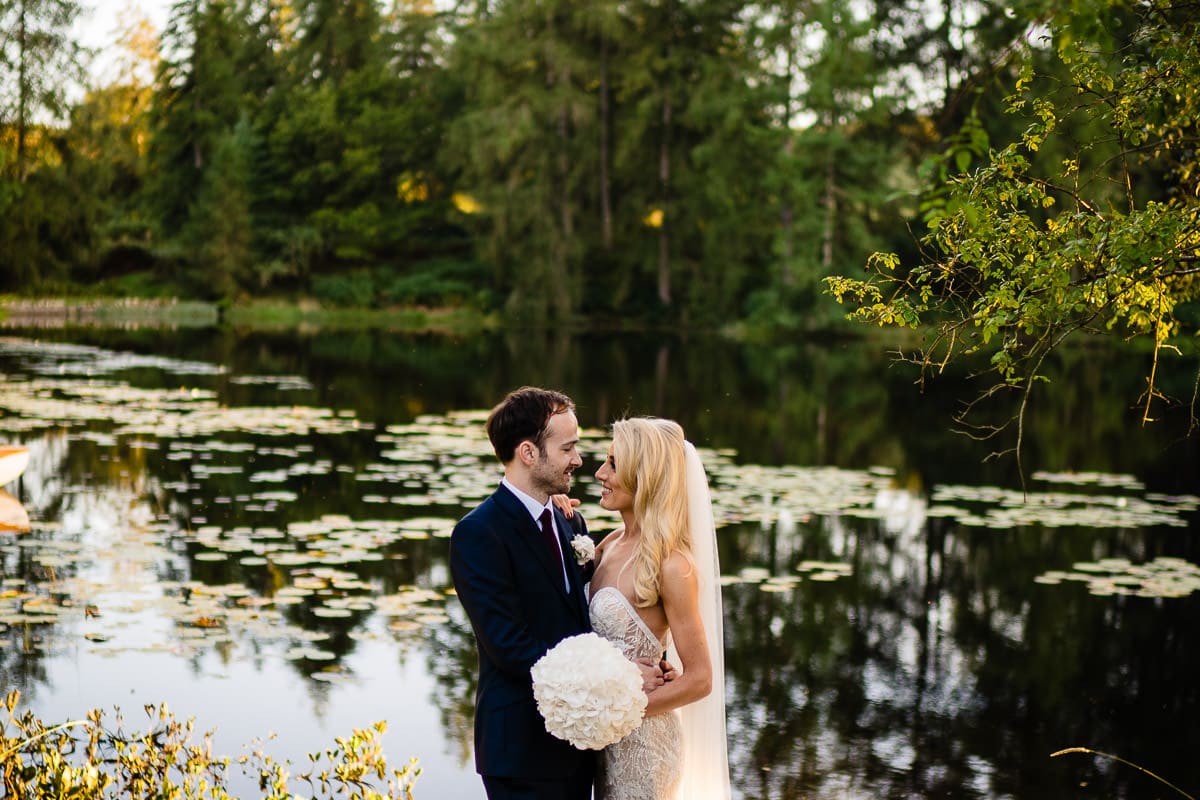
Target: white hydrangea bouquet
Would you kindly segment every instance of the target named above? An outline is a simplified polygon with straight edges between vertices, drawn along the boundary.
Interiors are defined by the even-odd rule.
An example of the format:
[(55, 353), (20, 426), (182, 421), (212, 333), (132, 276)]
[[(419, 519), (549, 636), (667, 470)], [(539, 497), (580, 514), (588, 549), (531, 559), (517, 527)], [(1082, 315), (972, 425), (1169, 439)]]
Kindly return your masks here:
[(547, 731), (578, 748), (598, 750), (623, 738), (640, 725), (647, 702), (640, 671), (615, 645), (594, 633), (585, 633), (566, 638), (552, 648), (532, 666), (533, 690), (538, 709), (545, 721)]

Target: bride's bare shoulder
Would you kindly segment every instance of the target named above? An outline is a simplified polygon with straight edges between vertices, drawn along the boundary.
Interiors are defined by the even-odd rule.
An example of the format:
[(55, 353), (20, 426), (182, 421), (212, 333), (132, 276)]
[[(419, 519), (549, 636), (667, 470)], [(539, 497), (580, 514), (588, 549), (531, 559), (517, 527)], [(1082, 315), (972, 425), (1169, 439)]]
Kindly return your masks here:
[(691, 555), (687, 552), (678, 549), (672, 551), (664, 560), (660, 567), (663, 585), (677, 585), (690, 586), (696, 583), (695, 563)]
[(596, 547), (596, 555), (597, 559), (608, 545), (618, 540), (624, 532), (624, 527), (618, 527), (604, 535)]

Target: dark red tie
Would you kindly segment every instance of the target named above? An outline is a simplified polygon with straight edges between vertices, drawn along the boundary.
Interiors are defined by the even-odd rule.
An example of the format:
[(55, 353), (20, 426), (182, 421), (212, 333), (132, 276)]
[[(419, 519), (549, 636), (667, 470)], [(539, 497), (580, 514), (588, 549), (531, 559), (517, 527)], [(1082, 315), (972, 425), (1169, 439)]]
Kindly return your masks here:
[(540, 517), (541, 529), (546, 545), (550, 548), (555, 562), (561, 564), (562, 558), (557, 540), (553, 528), (551, 517), (551, 512), (549, 508), (545, 508)]

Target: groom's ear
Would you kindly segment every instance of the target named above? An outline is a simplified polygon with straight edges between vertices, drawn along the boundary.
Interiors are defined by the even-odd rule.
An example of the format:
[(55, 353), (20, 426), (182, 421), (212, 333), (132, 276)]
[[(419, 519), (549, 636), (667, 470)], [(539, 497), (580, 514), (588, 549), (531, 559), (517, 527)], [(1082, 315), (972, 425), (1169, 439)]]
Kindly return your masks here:
[(521, 463), (527, 466), (531, 466), (537, 461), (538, 450), (537, 446), (530, 440), (524, 440), (516, 447), (516, 454)]

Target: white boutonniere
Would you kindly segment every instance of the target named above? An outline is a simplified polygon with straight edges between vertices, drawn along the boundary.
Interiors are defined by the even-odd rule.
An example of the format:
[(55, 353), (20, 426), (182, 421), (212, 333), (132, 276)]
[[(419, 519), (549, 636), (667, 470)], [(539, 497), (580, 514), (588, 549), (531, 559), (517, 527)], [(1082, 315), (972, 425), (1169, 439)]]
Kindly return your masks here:
[(591, 538), (582, 534), (577, 534), (572, 538), (570, 542), (577, 564), (582, 566), (593, 559), (595, 554), (595, 545)]

